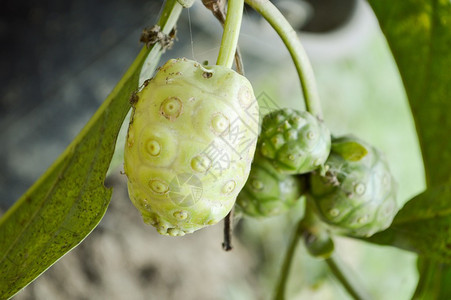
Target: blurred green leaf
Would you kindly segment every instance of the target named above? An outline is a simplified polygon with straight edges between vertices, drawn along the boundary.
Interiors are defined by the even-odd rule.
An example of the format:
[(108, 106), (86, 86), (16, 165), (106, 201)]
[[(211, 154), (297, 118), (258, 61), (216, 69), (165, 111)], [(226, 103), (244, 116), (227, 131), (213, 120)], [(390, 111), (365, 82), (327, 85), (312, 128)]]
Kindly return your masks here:
[(423, 157), (427, 182), (428, 186), (441, 184), (450, 180), (451, 142), (449, 135), (451, 131), (451, 119), (448, 115), (451, 111), (451, 50), (451, 0), (406, 0), (402, 1), (380, 0), (370, 0), (369, 2), (377, 16), (379, 23), (393, 54), (399, 69), (409, 101), (415, 122)]
[(412, 298), (416, 300), (444, 299), (451, 299), (451, 291), (450, 287), (451, 277), (451, 268), (449, 268), (447, 264), (438, 263), (429, 259), (424, 259), (420, 258), (418, 261), (418, 270), (421, 275), (417, 288)]
[[(427, 184), (428, 188), (450, 182), (451, 174), (451, 140), (448, 135), (451, 130), (451, 120), (448, 116), (451, 110), (451, 71), (451, 0), (408, 0), (395, 2), (388, 0), (368, 0), (379, 21), (382, 30), (387, 39), (401, 74), (414, 118), (422, 152)], [(441, 263), (435, 259), (425, 258), (420, 265), (420, 279), (414, 297), (416, 299), (448, 299), (451, 294), (451, 286), (449, 282), (451, 271), (451, 265)], [(407, 237), (400, 243), (400, 232), (395, 239), (394, 234), (380, 233), (388, 240), (392, 239), (405, 246), (414, 247), (418, 251), (430, 254), (434, 253), (440, 257), (445, 256), (447, 241), (432, 241), (439, 248), (429, 251), (424, 249), (426, 242), (421, 245), (407, 245), (406, 240), (411, 240), (412, 230), (408, 229)], [(429, 201), (434, 210), (444, 204), (449, 196), (449, 190), (446, 186), (438, 189), (444, 189), (443, 194), (436, 190), (429, 190), (415, 198), (415, 202)], [(424, 234), (428, 230), (430, 235), (439, 238), (449, 232), (449, 220), (443, 215), (436, 220), (423, 220), (425, 226), (430, 226), (430, 229), (423, 228), (419, 231)], [(414, 206), (427, 206), (429, 205), (413, 203), (411, 208), (403, 209), (402, 215), (414, 210)], [(437, 199), (432, 198), (434, 194), (439, 194)], [(394, 228), (389, 228), (387, 232), (393, 232)], [(443, 230), (439, 234), (433, 230)], [(437, 272), (437, 277), (432, 277), (434, 273)], [(451, 205), (451, 200), (448, 205), (445, 210)]]
[(406, 203), (396, 216), (391, 226), (386, 230), (376, 234), (366, 240), (374, 243), (386, 245), (392, 245), (407, 250), (413, 251), (426, 257), (430, 257), (445, 262), (451, 263), (451, 208), (450, 204), (451, 194), (451, 185), (442, 186), (431, 188), (415, 197)]
[[(112, 191), (104, 186), (105, 176), (114, 151), (117, 135), (125, 116), (130, 108), (129, 97), (138, 87), (139, 74), (142, 66), (149, 54), (149, 61), (156, 64), (161, 54), (161, 47), (157, 44), (148, 49), (143, 48), (133, 63), (109, 96), (76, 138), (63, 153), (32, 187), (8, 210), (0, 221), (0, 299), (8, 299), (42, 273), (66, 253), (80, 243), (95, 227), (104, 215), (110, 200)], [(165, 33), (169, 33), (179, 16), (182, 8), (175, 0), (168, 0), (158, 23)]]

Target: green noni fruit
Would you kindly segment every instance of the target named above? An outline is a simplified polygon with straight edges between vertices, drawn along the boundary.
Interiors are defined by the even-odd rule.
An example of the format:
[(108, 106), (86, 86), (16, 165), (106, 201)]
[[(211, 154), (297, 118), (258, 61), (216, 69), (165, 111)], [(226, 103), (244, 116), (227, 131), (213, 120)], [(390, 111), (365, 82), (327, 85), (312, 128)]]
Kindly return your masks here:
[(316, 169), (324, 163), (329, 155), (331, 144), (330, 132), (324, 123), (306, 111), (299, 111), (285, 108), (272, 112), (265, 116), (263, 120), (261, 133), (257, 147), (261, 154), (271, 160), (275, 168), (284, 173), (289, 174), (301, 174), (310, 172)]
[(269, 160), (257, 154), (252, 164), (249, 177), (243, 189), (239, 194), (237, 200), (238, 209), (247, 215), (254, 217), (265, 217), (277, 215), (284, 213), (296, 204), (300, 197), (303, 189), (301, 178), (290, 175), (280, 173), (274, 168)]
[(352, 136), (346, 136), (333, 140), (331, 153), (325, 164), (323, 172), (314, 172), (311, 177), (310, 184), (311, 194), (317, 205), (320, 214), (324, 221), (335, 226), (343, 234), (354, 236), (370, 236), (379, 231), (386, 229), (391, 223), (397, 211), (396, 194), (396, 185), (383, 154), (378, 150), (363, 141)]
[(128, 180), (128, 189), (131, 200), (141, 213), (145, 222), (156, 227), (160, 234), (176, 236), (190, 233), (203, 227), (217, 223), (231, 210), (238, 194), (247, 180), (256, 145), (258, 133), (258, 107), (251, 85), (247, 79), (228, 68), (221, 66), (203, 66), (196, 62), (182, 58), (169, 60), (143, 88), (136, 96), (126, 142), (124, 167)]

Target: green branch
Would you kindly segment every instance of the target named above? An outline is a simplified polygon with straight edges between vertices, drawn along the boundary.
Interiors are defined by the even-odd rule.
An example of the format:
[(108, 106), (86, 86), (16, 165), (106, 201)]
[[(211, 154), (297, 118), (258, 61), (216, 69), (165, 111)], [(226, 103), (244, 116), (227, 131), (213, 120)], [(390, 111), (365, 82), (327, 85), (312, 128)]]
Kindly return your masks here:
[(229, 0), (228, 3), (227, 14), (224, 26), (224, 29), (220, 49), (217, 60), (217, 65), (225, 66), (226, 67), (231, 68), (232, 66), (236, 51), (239, 35), (241, 25), (244, 2), (243, 0)]
[(245, 0), (247, 4), (261, 14), (276, 31), (286, 46), (292, 58), (298, 73), (304, 97), (307, 111), (318, 117), (320, 120), (323, 117), (317, 88), (313, 70), (307, 55), (302, 45), (296, 32), (277, 8), (268, 0)]

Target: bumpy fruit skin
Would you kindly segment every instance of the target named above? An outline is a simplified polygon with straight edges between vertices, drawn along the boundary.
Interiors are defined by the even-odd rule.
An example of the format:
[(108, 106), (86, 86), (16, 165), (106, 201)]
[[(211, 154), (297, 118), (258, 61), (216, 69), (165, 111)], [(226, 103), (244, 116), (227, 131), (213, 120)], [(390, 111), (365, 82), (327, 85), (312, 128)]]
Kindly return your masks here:
[(304, 187), (301, 178), (289, 175), (279, 173), (272, 165), (270, 161), (260, 155), (256, 155), (252, 164), (249, 177), (244, 187), (237, 197), (237, 205), (238, 209), (248, 216), (257, 217), (266, 217), (279, 215), (287, 211), (297, 203), (303, 191)]
[(310, 172), (316, 169), (325, 162), (330, 152), (331, 142), (331, 138), (329, 130), (324, 124), (311, 114), (305, 111), (299, 111), (291, 109), (281, 109), (270, 113), (264, 117), (262, 124), (262, 130), (258, 145), (258, 151), (265, 157), (270, 158), (275, 168), (284, 173), (289, 174), (301, 174)]
[(330, 155), (325, 164), (326, 173), (323, 175), (315, 171), (311, 176), (310, 185), (311, 192), (323, 220), (333, 225), (343, 234), (352, 236), (367, 237), (387, 228), (391, 223), (397, 211), (396, 194), (396, 185), (383, 154), (375, 148), (351, 135), (334, 140), (333, 142), (341, 143), (346, 141), (357, 142), (367, 149), (367, 154), (359, 160), (350, 161), (332, 150)]
[(145, 222), (156, 227), (159, 233), (174, 236), (183, 235), (220, 221), (231, 209), (235, 202), (236, 197), (248, 178), (251, 163), (255, 150), (258, 132), (258, 107), (251, 85), (247, 79), (230, 69), (220, 66), (203, 66), (194, 61), (183, 59), (170, 59), (137, 95), (128, 131), (124, 167), (128, 180), (128, 189), (131, 200), (141, 213)]

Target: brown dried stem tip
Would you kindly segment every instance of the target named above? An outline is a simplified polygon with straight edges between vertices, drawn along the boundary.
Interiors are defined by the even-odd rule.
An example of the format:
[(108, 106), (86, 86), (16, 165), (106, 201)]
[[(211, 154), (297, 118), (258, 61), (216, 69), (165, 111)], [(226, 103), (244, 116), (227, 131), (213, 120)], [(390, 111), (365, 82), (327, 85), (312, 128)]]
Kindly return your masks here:
[(211, 10), (215, 17), (219, 20), (222, 25), (224, 24), (226, 15), (225, 12), (225, 1), (223, 0), (202, 0), (202, 2), (207, 9)]

